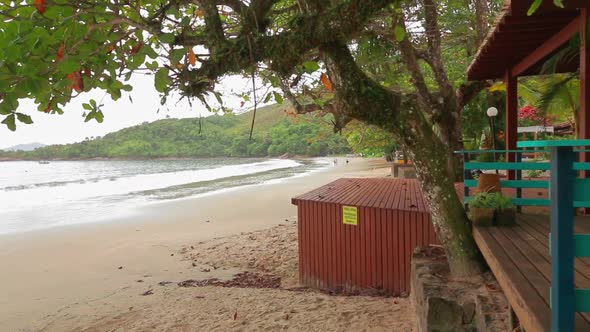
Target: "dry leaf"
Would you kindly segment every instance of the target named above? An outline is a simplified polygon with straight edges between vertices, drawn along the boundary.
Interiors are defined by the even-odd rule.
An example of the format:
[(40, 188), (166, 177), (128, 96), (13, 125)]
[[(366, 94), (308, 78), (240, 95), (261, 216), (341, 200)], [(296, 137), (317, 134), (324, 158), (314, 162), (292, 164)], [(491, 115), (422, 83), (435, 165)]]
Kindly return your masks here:
[(75, 90), (77, 92), (81, 92), (84, 88), (82, 77), (79, 70), (71, 73), (67, 75), (67, 79), (71, 80), (72, 82), (71, 88)]
[(35, 0), (35, 6), (37, 10), (40, 14), (42, 14), (46, 11), (45, 4), (45, 0)]
[(43, 112), (48, 113), (50, 113), (52, 111), (53, 97), (49, 102), (47, 106), (43, 111)]
[(197, 59), (192, 47), (190, 47), (188, 53), (188, 57), (189, 63), (193, 66), (197, 65), (196, 64)]
[(131, 51), (130, 52), (132, 55), (137, 54), (142, 47), (143, 46), (143, 42), (140, 42), (138, 43), (132, 47)]
[(59, 47), (56, 54), (56, 61), (61, 61), (64, 55), (65, 46), (63, 42), (62, 42)]
[(334, 90), (333, 87), (332, 83), (328, 76), (324, 73), (322, 73), (320, 77), (320, 80), (326, 89), (327, 90), (331, 92)]

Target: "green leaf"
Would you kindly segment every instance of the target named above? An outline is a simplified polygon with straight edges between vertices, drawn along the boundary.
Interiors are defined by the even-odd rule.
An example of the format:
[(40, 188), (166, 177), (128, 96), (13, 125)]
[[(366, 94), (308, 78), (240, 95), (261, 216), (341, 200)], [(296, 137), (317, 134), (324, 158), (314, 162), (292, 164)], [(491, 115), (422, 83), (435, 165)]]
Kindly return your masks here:
[(41, 82), (38, 80), (34, 78), (30, 78), (30, 79), (26, 81), (27, 90), (33, 95), (35, 95), (41, 91)]
[(103, 111), (97, 111), (95, 117), (95, 118), (98, 123), (102, 123), (104, 118), (104, 116), (102, 112)]
[(269, 102), (271, 97), (272, 97), (272, 94), (268, 93), (265, 98), (264, 97), (263, 103), (267, 103)]
[(395, 39), (397, 42), (401, 42), (405, 37), (406, 34), (404, 29), (400, 26), (395, 26), (394, 29), (394, 35)]
[(157, 61), (152, 61), (154, 62), (148, 62), (146, 63), (146, 67), (151, 70), (156, 70), (159, 66), (159, 65)]
[(14, 113), (9, 115), (1, 122), (1, 123), (5, 124), (8, 128), (9, 130), (14, 131), (16, 130), (15, 116)]
[(152, 47), (148, 45), (144, 45), (143, 49), (146, 55), (152, 59), (154, 59), (158, 58), (158, 54), (157, 53)]
[(306, 72), (308, 73), (312, 73), (320, 69), (320, 67), (318, 63), (314, 61), (307, 61), (303, 63), (303, 67), (304, 67)]
[(171, 80), (169, 76), (169, 70), (166, 68), (161, 68), (156, 72), (155, 77), (155, 87), (158, 92), (162, 92), (162, 93), (166, 92), (167, 88), (171, 84)]
[(172, 63), (179, 63), (185, 55), (187, 52), (185, 48), (181, 48), (179, 49), (175, 49), (171, 51), (169, 56)]
[(283, 98), (279, 93), (275, 92), (273, 92), (274, 97), (275, 101), (279, 104), (282, 104), (283, 102)]
[(561, 8), (564, 8), (564, 5), (562, 0), (553, 0), (554, 5)]
[(90, 112), (85, 115), (85, 120), (83, 121), (88, 122), (92, 119), (93, 119), (95, 114), (94, 113), (96, 112)]
[(95, 119), (98, 123), (102, 123), (104, 118), (102, 111), (92, 111), (87, 114), (84, 121), (87, 122), (88, 122), (93, 119)]
[(159, 36), (161, 42), (170, 44), (174, 42), (175, 40), (175, 35), (171, 33), (164, 33)]
[[(535, 0), (531, 5), (528, 10), (527, 13), (528, 16), (530, 16), (538, 9), (542, 2), (542, 0)], [(557, 0), (558, 1), (560, 0)]]
[(280, 85), (280, 79), (276, 76), (271, 76), (269, 79), (271, 83), (272, 86), (275, 87), (279, 87)]
[(220, 94), (214, 91), (213, 93), (220, 105), (223, 105), (223, 99), (222, 99)]
[(86, 103), (83, 103), (82, 106), (85, 110), (91, 110), (89, 111), (93, 110), (93, 108), (90, 104)]
[(62, 61), (58, 63), (58, 69), (62, 74), (66, 75), (80, 69), (80, 64), (77, 60), (70, 58), (67, 59)]
[(15, 96), (10, 95), (6, 95), (4, 100), (0, 103), (0, 114), (4, 115), (8, 115), (12, 113), (18, 108), (19, 104), (18, 100), (13, 97)]
[(31, 124), (33, 123), (32, 118), (28, 115), (21, 113), (16, 113), (17, 119), (21, 122), (27, 124)]

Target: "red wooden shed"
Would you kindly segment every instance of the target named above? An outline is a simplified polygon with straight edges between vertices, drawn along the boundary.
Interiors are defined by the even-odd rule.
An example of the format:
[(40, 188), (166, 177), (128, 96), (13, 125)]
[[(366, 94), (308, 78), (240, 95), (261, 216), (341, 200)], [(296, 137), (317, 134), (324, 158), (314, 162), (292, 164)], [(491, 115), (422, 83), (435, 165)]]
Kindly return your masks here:
[(300, 283), (310, 287), (339, 291), (379, 290), (387, 294), (397, 296), (409, 294), (410, 258), (414, 247), (438, 243), (431, 221), (430, 213), (425, 203), (418, 181), (413, 179), (369, 178), (352, 178), (338, 180), (291, 200), (298, 208), (299, 262)]

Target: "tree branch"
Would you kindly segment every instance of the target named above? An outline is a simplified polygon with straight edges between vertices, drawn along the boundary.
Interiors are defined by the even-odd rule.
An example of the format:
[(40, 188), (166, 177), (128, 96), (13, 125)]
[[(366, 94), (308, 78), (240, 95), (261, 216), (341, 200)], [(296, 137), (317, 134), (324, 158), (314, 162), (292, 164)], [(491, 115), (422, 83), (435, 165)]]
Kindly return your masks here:
[(432, 102), (430, 92), (425, 82), (424, 76), (419, 66), (418, 62), (417, 51), (414, 45), (409, 38), (408, 32), (406, 28), (405, 20), (403, 13), (397, 16), (397, 24), (405, 30), (405, 36), (399, 43), (401, 55), (404, 62), (411, 76), (411, 81), (418, 93), (418, 99), (424, 111), (428, 113), (432, 112)]
[(458, 108), (461, 109), (471, 101), (480, 91), (489, 86), (490, 86), (490, 82), (484, 81), (470, 81), (472, 82), (467, 82), (463, 84), (457, 89), (456, 94)]
[(480, 45), (483, 41), (486, 38), (489, 26), (488, 27), (487, 17), (489, 17), (489, 8), (486, 0), (472, 0), (475, 8), (475, 21), (476, 41), (475, 45)]
[[(282, 74), (290, 73), (292, 68), (300, 63), (302, 58), (306, 53), (323, 44), (333, 42), (337, 40), (349, 40), (358, 34), (374, 14), (397, 0), (375, 0), (368, 2), (361, 0), (349, 0), (332, 7), (321, 13), (310, 15), (300, 15), (293, 20), (289, 28), (277, 35), (256, 34), (251, 38), (254, 62), (268, 62), (271, 69)], [(229, 73), (237, 73), (250, 66), (251, 61), (248, 49), (248, 37), (250, 33), (243, 32), (238, 37), (226, 40), (225, 45), (214, 45), (219, 49), (218, 56), (204, 61), (199, 69), (191, 71), (191, 75), (181, 82), (180, 87), (185, 95), (194, 96), (201, 94), (204, 88), (208, 88), (209, 84), (203, 84), (203, 80), (214, 81), (219, 77)], [(190, 36), (183, 39), (183, 45), (196, 45)]]
[(205, 23), (205, 33), (207, 37), (205, 44), (210, 50), (212, 57), (217, 57), (218, 50), (223, 47), (226, 42), (225, 36), (220, 16), (217, 7), (215, 3), (207, 0), (201, 0), (199, 2), (203, 12)]
[(427, 37), (428, 58), (429, 58), (428, 64), (431, 66), (436, 80), (439, 86), (440, 93), (445, 99), (450, 98), (454, 98), (453, 87), (448, 78), (442, 61), (441, 50), (441, 41), (440, 28), (438, 24), (437, 4), (432, 0), (424, 0), (425, 22), (425, 30)]

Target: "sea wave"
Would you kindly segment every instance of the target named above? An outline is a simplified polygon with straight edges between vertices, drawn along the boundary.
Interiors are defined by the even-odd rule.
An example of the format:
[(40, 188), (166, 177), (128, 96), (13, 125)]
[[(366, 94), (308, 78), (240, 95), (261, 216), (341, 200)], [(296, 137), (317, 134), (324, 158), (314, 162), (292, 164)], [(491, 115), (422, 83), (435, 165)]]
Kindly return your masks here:
[(131, 176), (113, 178), (96, 178), (85, 180), (63, 181), (25, 185), (20, 187), (16, 186), (0, 189), (0, 200), (7, 204), (10, 209), (43, 205), (49, 203), (54, 204), (60, 202), (94, 198), (104, 196), (124, 195), (128, 194), (196, 183), (252, 174), (281, 169), (296, 167), (302, 165), (298, 162), (293, 160), (276, 159), (246, 164), (228, 165), (206, 169), (166, 172), (151, 174), (138, 174)]
[[(18, 188), (19, 181), (11, 178), (8, 182), (6, 172), (0, 178), (0, 185), (5, 184), (0, 191), (0, 234), (33, 230), (73, 224), (90, 223), (127, 217), (141, 212), (144, 206), (156, 202), (195, 197), (262, 183), (273, 183), (321, 169), (328, 165), (327, 160), (317, 159), (312, 162), (302, 162), (284, 159), (264, 160), (260, 159), (242, 160), (218, 160), (166, 161), (140, 161), (120, 163), (115, 162), (99, 164), (91, 162), (74, 162), (52, 163), (52, 168), (30, 166), (28, 174), (32, 176), (22, 180), (23, 184)], [(24, 173), (22, 164), (12, 164), (12, 174)], [(56, 172), (55, 181), (48, 181), (52, 177), (50, 172)], [(72, 173), (68, 179), (68, 172)]]

